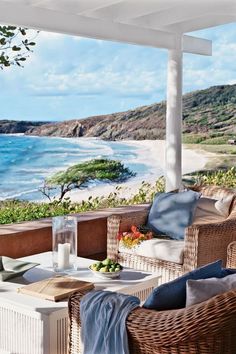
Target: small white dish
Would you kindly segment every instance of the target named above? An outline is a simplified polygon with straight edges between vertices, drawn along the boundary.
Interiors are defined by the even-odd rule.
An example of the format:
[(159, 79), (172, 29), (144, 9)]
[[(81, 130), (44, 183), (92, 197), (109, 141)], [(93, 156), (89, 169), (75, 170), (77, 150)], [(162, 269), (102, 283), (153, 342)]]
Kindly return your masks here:
[(104, 272), (96, 271), (92, 270), (89, 266), (88, 268), (95, 276), (100, 278), (103, 279), (115, 279), (119, 277), (122, 271), (123, 270), (121, 270), (117, 272)]

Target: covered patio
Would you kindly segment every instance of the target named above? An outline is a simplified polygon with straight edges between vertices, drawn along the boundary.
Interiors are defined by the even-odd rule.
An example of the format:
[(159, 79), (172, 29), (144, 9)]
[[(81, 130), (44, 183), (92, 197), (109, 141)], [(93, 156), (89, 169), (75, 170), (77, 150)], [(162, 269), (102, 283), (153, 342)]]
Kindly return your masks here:
[[(235, 0), (71, 0), (0, 0), (0, 24), (20, 26), (38, 30), (96, 39), (164, 49), (168, 51), (166, 131), (165, 175), (165, 188), (166, 192), (181, 189), (182, 183), (182, 111), (183, 53), (208, 56), (214, 55), (213, 43), (209, 40), (189, 35), (190, 32), (230, 23), (236, 22), (236, 5)], [(85, 258), (102, 259), (106, 253), (122, 262), (126, 266), (134, 269), (138, 261), (130, 256), (126, 259), (121, 252), (119, 260), (117, 245), (117, 232), (125, 230), (136, 222), (141, 222), (146, 219), (149, 205), (139, 205), (85, 213), (81, 213), (78, 228), (78, 254)], [(236, 239), (236, 206), (235, 193), (232, 194), (230, 212), (228, 216), (223, 222), (212, 226), (209, 231), (208, 225), (195, 226), (188, 230), (183, 264), (177, 266), (172, 262), (145, 263), (144, 270), (150, 272), (158, 267), (163, 269), (162, 278), (166, 281), (218, 258), (222, 258), (225, 266), (228, 245)], [(0, 248), (2, 253), (15, 258), (52, 251), (52, 237), (51, 218), (43, 220), (2, 226), (0, 232)], [(47, 348), (58, 345), (61, 349), (60, 353), (66, 353), (67, 317), (57, 317), (57, 330), (52, 329), (54, 345), (49, 342), (39, 343), (40, 353), (55, 354)], [(182, 335), (182, 329), (188, 319), (184, 339), (187, 349), (196, 344), (189, 344), (189, 333), (197, 336), (196, 326), (191, 324), (196, 320), (194, 311), (190, 311), (185, 315), (184, 311), (176, 313), (180, 322), (176, 321), (176, 326), (181, 329), (173, 339), (173, 352), (179, 350), (176, 343)], [(226, 296), (214, 305), (210, 304), (199, 308), (199, 316), (206, 321), (215, 309), (223, 307), (228, 300)], [(165, 330), (164, 346), (169, 344), (169, 333), (174, 330), (169, 324), (169, 313), (163, 314)], [(156, 326), (160, 324), (157, 316), (154, 320), (155, 331), (151, 327), (152, 337), (147, 339), (149, 350), (156, 337)], [(214, 237), (219, 240), (223, 234), (225, 236), (223, 244), (215, 242), (212, 253), (207, 251), (207, 247), (211, 245)], [(234, 249), (228, 256), (228, 265), (235, 267), (235, 244)], [(130, 320), (130, 328), (136, 336), (136, 315), (132, 314)], [(230, 305), (229, 312), (235, 310), (235, 296), (231, 293), (229, 297)], [(47, 327), (35, 330), (32, 325), (34, 336), (40, 329), (42, 336), (47, 336)], [(219, 310), (221, 325), (225, 323), (224, 311)], [(209, 353), (207, 339), (203, 345), (204, 350), (198, 353)], [(215, 321), (211, 327), (218, 333), (218, 325)], [(212, 197), (212, 188), (206, 191), (206, 196)], [(163, 346), (162, 340), (157, 339), (156, 346)], [(142, 314), (140, 311), (138, 321), (143, 322)], [(204, 336), (208, 335), (208, 329), (204, 328)], [(0, 341), (0, 350), (6, 347)], [(60, 342), (55, 336), (60, 332)], [(54, 323), (50, 319), (50, 331)], [(143, 345), (141, 336), (140, 352)], [(202, 310), (207, 317), (202, 318)], [(175, 313), (171, 320), (175, 323)], [(209, 338), (214, 342), (214, 334)], [(222, 342), (227, 337), (223, 333)], [(74, 352), (78, 352), (76, 342)], [(197, 323), (201, 327), (201, 319)], [(230, 331), (230, 324), (226, 331)], [(34, 348), (33, 341), (30, 348)], [(134, 339), (134, 349), (136, 344)]]

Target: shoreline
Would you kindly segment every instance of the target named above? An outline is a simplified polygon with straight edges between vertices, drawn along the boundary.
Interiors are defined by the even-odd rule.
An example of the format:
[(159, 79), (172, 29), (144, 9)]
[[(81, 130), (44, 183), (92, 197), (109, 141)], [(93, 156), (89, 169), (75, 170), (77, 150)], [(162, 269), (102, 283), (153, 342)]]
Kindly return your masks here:
[[(150, 167), (149, 172), (141, 176), (135, 177), (123, 183), (112, 183), (104, 185), (98, 185), (89, 187), (85, 189), (73, 191), (68, 194), (72, 202), (80, 202), (87, 199), (91, 196), (94, 198), (96, 197), (107, 196), (111, 193), (115, 193), (117, 186), (121, 188), (119, 192), (119, 197), (128, 197), (136, 193), (141, 186), (142, 181), (148, 182), (154, 184), (158, 178), (164, 174), (165, 162), (165, 140), (123, 140), (120, 142), (137, 148), (138, 160), (144, 163)], [(210, 154), (206, 152), (195, 150), (183, 145), (182, 153), (183, 169), (183, 174), (189, 173), (204, 169), (204, 168), (214, 154)]]
[[(71, 198), (71, 202), (79, 202), (86, 200), (90, 197), (94, 198), (103, 196), (106, 197), (111, 193), (116, 193), (121, 198), (128, 198), (137, 193), (143, 182), (147, 182), (154, 185), (158, 178), (164, 175), (165, 167), (165, 140), (120, 140), (112, 142), (108, 142), (96, 137), (94, 138), (62, 138), (54, 137), (49, 139), (64, 139), (66, 144), (57, 142), (51, 146), (51, 142), (45, 150), (50, 159), (52, 156), (57, 157), (56, 164), (54, 159), (50, 167), (45, 169), (45, 164), (39, 163), (41, 156), (44, 151), (44, 145), (40, 151), (35, 151), (36, 161), (32, 166), (25, 164), (25, 157), (19, 160), (19, 168), (15, 170), (15, 173), (28, 175), (32, 176), (27, 189), (20, 191), (15, 189), (16, 196), (5, 197), (4, 189), (0, 195), (0, 201), (13, 199), (26, 200), (39, 203), (48, 201), (47, 199), (38, 197), (38, 189), (36, 184), (40, 177), (46, 178), (48, 175), (67, 168), (75, 163), (82, 162), (85, 158), (89, 159), (101, 157), (112, 158), (119, 160), (137, 174), (123, 183), (103, 183), (96, 181), (91, 181), (88, 187), (80, 190), (74, 190), (66, 195)], [(183, 174), (204, 169), (215, 158), (216, 154), (199, 149), (199, 146), (190, 146), (186, 144), (183, 147)], [(31, 146), (23, 149), (24, 153), (29, 153), (28, 160), (31, 153)], [(9, 186), (15, 182), (12, 175), (8, 179)], [(30, 191), (33, 197), (27, 198), (21, 198), (21, 196), (29, 194)], [(8, 136), (15, 136), (15, 134), (8, 134)], [(54, 154), (50, 153), (51, 148)], [(11, 196), (14, 191), (11, 190)], [(18, 183), (22, 183), (20, 179)]]

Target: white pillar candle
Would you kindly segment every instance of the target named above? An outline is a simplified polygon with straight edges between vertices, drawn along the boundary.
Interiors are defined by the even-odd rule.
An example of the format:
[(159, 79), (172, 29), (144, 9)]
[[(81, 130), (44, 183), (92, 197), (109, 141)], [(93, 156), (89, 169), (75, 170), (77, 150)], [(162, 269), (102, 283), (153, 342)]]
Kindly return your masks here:
[(59, 243), (58, 246), (58, 268), (61, 269), (65, 269), (69, 268), (69, 264), (70, 250), (70, 243), (65, 243), (63, 244)]

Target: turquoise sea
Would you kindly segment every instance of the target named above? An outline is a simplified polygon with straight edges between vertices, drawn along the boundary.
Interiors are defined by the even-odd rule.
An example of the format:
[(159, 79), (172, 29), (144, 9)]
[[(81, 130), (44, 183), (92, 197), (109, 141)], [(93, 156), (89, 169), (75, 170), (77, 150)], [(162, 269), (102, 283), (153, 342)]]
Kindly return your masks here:
[(44, 179), (57, 171), (66, 169), (67, 167), (76, 163), (94, 158), (105, 157), (122, 161), (128, 167), (137, 174), (140, 179), (144, 173), (147, 173), (148, 166), (143, 163), (138, 161), (138, 148), (121, 142), (113, 142), (105, 141), (93, 138), (61, 138), (35, 137), (20, 135), (0, 135), (0, 200), (9, 199), (40, 200), (43, 198), (38, 189), (43, 183)]

